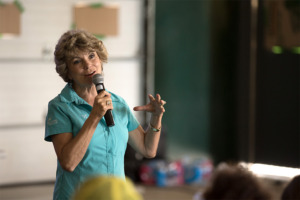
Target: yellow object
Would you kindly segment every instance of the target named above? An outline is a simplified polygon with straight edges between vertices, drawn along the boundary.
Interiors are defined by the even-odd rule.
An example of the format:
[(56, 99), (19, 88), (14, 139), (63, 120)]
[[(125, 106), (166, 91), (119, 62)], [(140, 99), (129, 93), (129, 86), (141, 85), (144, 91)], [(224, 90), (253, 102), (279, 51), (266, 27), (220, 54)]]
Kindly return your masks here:
[(113, 176), (99, 176), (88, 179), (84, 182), (78, 189), (75, 193), (73, 199), (74, 200), (143, 200), (142, 196), (138, 193), (131, 180), (128, 178), (125, 180), (121, 178)]

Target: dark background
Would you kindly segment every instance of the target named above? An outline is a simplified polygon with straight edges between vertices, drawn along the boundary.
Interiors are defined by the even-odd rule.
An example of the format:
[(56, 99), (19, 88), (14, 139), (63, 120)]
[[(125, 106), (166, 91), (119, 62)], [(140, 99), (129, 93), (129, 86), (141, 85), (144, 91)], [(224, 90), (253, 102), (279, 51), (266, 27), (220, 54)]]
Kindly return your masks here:
[(254, 142), (249, 143), (249, 124), (250, 82), (249, 78), (250, 66), (251, 10), (250, 1), (232, 1), (226, 0), (222, 1), (214, 0), (210, 1), (180, 0), (156, 0), (155, 63), (155, 90), (163, 95), (167, 102), (164, 120), (164, 126), (167, 130), (167, 138), (168, 154), (172, 154), (172, 150), (180, 146), (186, 148), (187, 152), (191, 149), (206, 153), (212, 157), (216, 164), (222, 161), (248, 161), (285, 166), (300, 167), (299, 108), (299, 73), (300, 59), (299, 55), (286, 50), (279, 54), (275, 54), (264, 46), (264, 12), (263, 1), (259, 1), (256, 32), (256, 77)]

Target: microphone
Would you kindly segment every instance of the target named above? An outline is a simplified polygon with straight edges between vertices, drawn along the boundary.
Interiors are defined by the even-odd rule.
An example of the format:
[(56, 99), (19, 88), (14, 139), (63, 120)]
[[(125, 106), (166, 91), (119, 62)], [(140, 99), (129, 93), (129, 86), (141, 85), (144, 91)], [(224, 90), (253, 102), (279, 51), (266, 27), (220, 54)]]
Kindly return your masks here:
[[(101, 91), (105, 90), (104, 83), (104, 79), (102, 75), (100, 74), (95, 74), (92, 78), (93, 83), (95, 84), (98, 95)], [(106, 123), (108, 127), (116, 125), (114, 123), (113, 115), (112, 114), (112, 110), (110, 109), (108, 110), (107, 111), (104, 116)]]

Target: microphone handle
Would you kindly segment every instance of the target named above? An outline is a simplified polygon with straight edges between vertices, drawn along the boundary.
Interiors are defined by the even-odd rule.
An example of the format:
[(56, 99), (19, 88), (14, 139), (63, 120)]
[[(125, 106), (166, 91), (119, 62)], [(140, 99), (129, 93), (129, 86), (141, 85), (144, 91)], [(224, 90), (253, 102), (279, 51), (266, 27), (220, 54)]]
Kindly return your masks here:
[(112, 110), (111, 109), (107, 110), (107, 111), (104, 116), (107, 126), (110, 127), (115, 125), (114, 122), (114, 120), (112, 114)]
[[(107, 110), (107, 111), (104, 116), (107, 126), (110, 127), (115, 125), (114, 122), (113, 116), (112, 114), (112, 110), (111, 109)], [(102, 83), (101, 86), (100, 84), (95, 87), (97, 88), (97, 91), (98, 95), (101, 91), (105, 90), (104, 86)], [(98, 87), (99, 85), (100, 85), (100, 87)]]

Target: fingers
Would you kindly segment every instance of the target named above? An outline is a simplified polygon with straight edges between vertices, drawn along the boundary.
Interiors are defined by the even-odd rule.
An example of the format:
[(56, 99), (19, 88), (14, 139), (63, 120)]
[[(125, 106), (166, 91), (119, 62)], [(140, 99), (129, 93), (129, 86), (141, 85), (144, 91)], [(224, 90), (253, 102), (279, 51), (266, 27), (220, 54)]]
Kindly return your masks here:
[(167, 102), (163, 100), (161, 100), (160, 103), (161, 106), (164, 106)]
[(147, 105), (137, 106), (132, 109), (135, 111), (145, 111), (150, 112), (156, 115), (160, 115), (165, 112), (165, 108), (163, 107), (166, 103), (166, 101), (162, 100), (160, 95), (158, 94), (156, 94), (155, 99), (150, 93), (148, 96), (150, 101)]
[(100, 109), (105, 111), (109, 109), (113, 109), (113, 104), (111, 99), (106, 97), (99, 99), (95, 99), (94, 104), (94, 106), (101, 108)]
[(158, 94), (156, 94), (156, 98), (154, 98), (150, 93), (148, 96), (150, 100), (150, 102), (156, 101), (157, 103), (162, 105), (166, 104), (166, 101), (162, 100), (160, 95)]
[(156, 94), (156, 100), (159, 104), (161, 100), (161, 96), (158, 94)]
[(106, 100), (105, 102), (106, 106), (108, 106), (112, 105), (112, 101), (110, 100)]
[(97, 95), (96, 100), (96, 101), (104, 107), (112, 105), (112, 103), (111, 94), (108, 92), (104, 90), (102, 91)]
[(110, 93), (104, 90), (100, 92), (97, 96), (101, 98), (106, 97), (106, 96), (110, 97), (112, 95)]
[(145, 106), (137, 106), (132, 109), (135, 111), (143, 111), (147, 110), (147, 105), (143, 105)]
[(157, 114), (161, 114), (165, 112), (165, 110), (164, 106), (166, 103), (166, 101), (162, 100), (160, 95), (158, 94), (156, 94), (156, 99), (155, 100), (157, 104), (159, 107), (157, 111), (156, 112)]
[(165, 111), (165, 109), (162, 105), (161, 107), (161, 113), (164, 113)]
[(150, 102), (155, 101), (155, 98), (150, 94), (148, 95)]
[(113, 109), (113, 105), (110, 93), (104, 90), (103, 90), (95, 97), (93, 106), (92, 110), (92, 114), (100, 118), (104, 116), (107, 111), (107, 110), (111, 110)]
[(149, 96), (150, 101), (155, 102), (162, 106), (164, 106), (166, 103), (166, 101), (162, 100), (160, 95), (158, 94), (156, 94), (156, 98), (154, 98), (151, 94), (147, 95)]
[(100, 110), (104, 110), (105, 111), (109, 109), (113, 109), (112, 99), (111, 98), (111, 94), (109, 92), (105, 91), (101, 91), (96, 97), (94, 101), (94, 106), (99, 107)]

